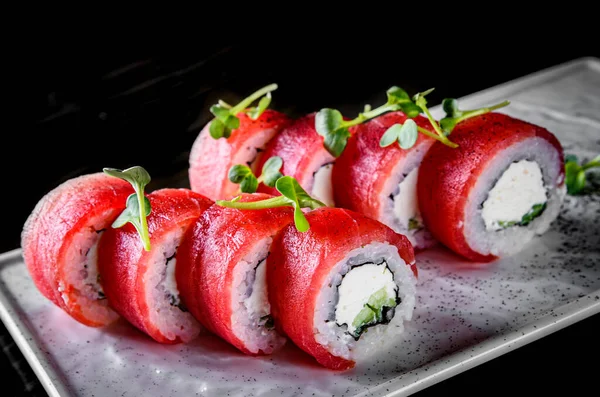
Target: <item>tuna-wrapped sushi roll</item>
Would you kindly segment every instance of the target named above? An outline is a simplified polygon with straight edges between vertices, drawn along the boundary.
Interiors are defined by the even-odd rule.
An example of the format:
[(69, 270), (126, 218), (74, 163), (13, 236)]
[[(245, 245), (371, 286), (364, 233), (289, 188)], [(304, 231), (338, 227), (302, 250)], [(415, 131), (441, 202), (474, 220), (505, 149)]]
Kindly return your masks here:
[(563, 151), (558, 139), (546, 129), (501, 113), (489, 113), (457, 123), (451, 135), (459, 147), (454, 149), (435, 143), (426, 154), (419, 171), (418, 198), (424, 222), (435, 238), (457, 253), (473, 261), (486, 262), (518, 252), (536, 235), (544, 233), (558, 214), (565, 195)]
[[(255, 165), (268, 142), (288, 123), (289, 119), (285, 114), (269, 109), (263, 109), (259, 112), (247, 111), (246, 106), (250, 104), (246, 100), (232, 109), (217, 106), (213, 106), (212, 110), (228, 123), (232, 123), (230, 132), (218, 117), (206, 125), (196, 139), (192, 147), (189, 161), (190, 165), (188, 170), (191, 189), (213, 200), (228, 199), (234, 196), (238, 191), (238, 187), (228, 179), (228, 172), (233, 165), (240, 164), (246, 164), (255, 172)], [(214, 125), (222, 125), (223, 130), (219, 131), (214, 130)], [(257, 92), (261, 96), (270, 91), (264, 89)], [(269, 85), (266, 89), (275, 89)], [(255, 94), (248, 99), (254, 99)]]
[(404, 322), (411, 319), (415, 303), (417, 273), (413, 249), (407, 238), (381, 223), (358, 213), (344, 209), (322, 207), (305, 215), (311, 228), (305, 232), (300, 232), (291, 224), (285, 227), (274, 239), (267, 267), (267, 276), (272, 313), (276, 326), (299, 347), (311, 355), (321, 364), (329, 369), (342, 370), (352, 368), (355, 364), (380, 351), (392, 337), (403, 332)]
[[(289, 207), (255, 210), (242, 210), (214, 205), (204, 213), (187, 233), (177, 253), (176, 277), (182, 301), (187, 308), (205, 327), (243, 352), (250, 355), (269, 354), (283, 346), (286, 340), (273, 327), (267, 293), (266, 272), (273, 236), (282, 228), (293, 220), (293, 210)], [(243, 194), (238, 203), (246, 203), (267, 199), (273, 196), (258, 193), (254, 194)]]
[[(334, 205), (333, 192), (331, 180), (331, 175), (335, 158), (328, 151), (324, 145), (324, 138), (318, 134), (315, 128), (315, 112), (294, 121), (281, 131), (275, 138), (271, 140), (257, 164), (256, 169), (261, 170), (267, 160), (277, 155), (283, 162), (281, 174), (295, 178), (309, 195), (329, 206)], [(258, 189), (259, 192), (275, 195), (279, 194), (274, 188), (261, 184)]]
[[(431, 246), (435, 241), (424, 226), (419, 209), (416, 190), (419, 168), (422, 159), (435, 140), (423, 134), (419, 134), (414, 146), (408, 149), (402, 149), (399, 145), (381, 146), (380, 141), (385, 132), (395, 124), (404, 124), (408, 118), (403, 112), (399, 111), (385, 114), (358, 126), (348, 141), (347, 147), (337, 161), (332, 175), (336, 205), (361, 213), (382, 222), (396, 231), (407, 236), (415, 248), (422, 249)], [(433, 131), (430, 123), (424, 116), (418, 116), (413, 119), (418, 126)]]
[(134, 191), (131, 185), (124, 181), (113, 178), (101, 173), (94, 173), (73, 178), (63, 183), (51, 191), (40, 200), (26, 221), (21, 236), (21, 245), (26, 265), (36, 286), (43, 295), (79, 322), (89, 326), (104, 326), (117, 319), (118, 315), (108, 307), (103, 290), (98, 281), (97, 258), (97, 244), (104, 232), (124, 209), (127, 197)]
[(102, 285), (110, 306), (133, 325), (157, 341), (163, 343), (187, 342), (195, 338), (201, 330), (201, 326), (185, 308), (181, 303), (175, 278), (176, 256), (177, 249), (186, 230), (213, 202), (207, 198), (188, 189), (163, 189), (152, 192), (146, 196), (151, 206), (151, 211), (147, 218), (147, 227), (151, 249), (145, 250), (137, 230), (129, 223), (120, 228), (107, 230), (99, 246), (98, 262)]

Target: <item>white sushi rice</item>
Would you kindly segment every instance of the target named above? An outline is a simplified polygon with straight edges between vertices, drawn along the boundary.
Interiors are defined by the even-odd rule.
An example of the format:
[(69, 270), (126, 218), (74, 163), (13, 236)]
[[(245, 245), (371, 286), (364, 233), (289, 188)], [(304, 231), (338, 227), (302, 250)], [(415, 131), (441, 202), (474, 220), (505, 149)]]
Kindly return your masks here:
[(184, 232), (180, 227), (165, 234), (159, 247), (155, 248), (153, 256), (147, 260), (147, 268), (144, 278), (146, 288), (145, 292), (146, 300), (149, 306), (150, 320), (168, 339), (175, 340), (178, 336), (184, 343), (192, 340), (200, 333), (201, 327), (197, 320), (188, 312), (180, 308), (180, 299), (175, 280), (176, 252)]
[(270, 315), (270, 305), (268, 299), (268, 294), (266, 278), (266, 263), (272, 241), (271, 236), (258, 241), (251, 252), (235, 265), (233, 273), (233, 283), (231, 296), (232, 314), (231, 320), (233, 332), (245, 345), (250, 352), (257, 353), (261, 351), (266, 354), (270, 354), (283, 346), (286, 341), (273, 327), (269, 327), (267, 320)]
[[(379, 197), (381, 204), (378, 220), (391, 228), (398, 233), (405, 235), (416, 248), (427, 248), (435, 244), (435, 240), (423, 224), (418, 205), (417, 190), (418, 169), (427, 151), (431, 145), (431, 142), (425, 141), (408, 153), (405, 158), (396, 165), (385, 182)], [(419, 227), (409, 230), (411, 219), (419, 223)]]
[(332, 172), (334, 164), (330, 163), (322, 166), (314, 173), (314, 181), (312, 189), (312, 197), (313, 197), (322, 202), (328, 206), (333, 207), (335, 202), (334, 201), (334, 196), (332, 182)]
[[(332, 355), (349, 360), (358, 361), (365, 359), (379, 352), (395, 337), (403, 333), (404, 329), (404, 321), (411, 321), (415, 303), (417, 279), (412, 270), (399, 255), (397, 248), (387, 243), (373, 242), (348, 252), (345, 257), (332, 268), (317, 299), (313, 327), (315, 334), (315, 340), (329, 351)], [(339, 296), (338, 289), (342, 282), (343, 278), (353, 267), (362, 265), (366, 263), (377, 263), (386, 262), (388, 268), (393, 274), (393, 279), (396, 285), (400, 302), (395, 308), (393, 317), (389, 323), (367, 327), (357, 340), (347, 332), (347, 325), (339, 326), (335, 319)]]
[[(508, 256), (520, 251), (535, 235), (540, 235), (547, 231), (551, 224), (557, 217), (566, 193), (566, 186), (557, 187), (563, 182), (561, 174), (559, 152), (545, 139), (534, 137), (518, 143), (499, 152), (490, 162), (477, 180), (465, 208), (465, 220), (457, 227), (462, 228), (467, 242), (473, 250), (483, 255)], [(511, 164), (516, 163), (524, 160), (537, 163), (542, 173), (543, 183), (547, 198), (545, 211), (526, 226), (514, 226), (498, 230), (486, 227), (483, 215), (483, 204), (489, 197), (490, 192)], [(522, 200), (527, 200), (528, 195), (520, 195)]]
[[(91, 220), (87, 226), (81, 228), (73, 237), (70, 245), (67, 249), (63, 267), (64, 277), (59, 283), (58, 288), (64, 302), (68, 305), (78, 305), (86, 318), (97, 319), (106, 324), (119, 317), (108, 305), (98, 278), (97, 247), (101, 236), (105, 228), (110, 226), (105, 220), (112, 218), (113, 210), (103, 213)], [(75, 297), (78, 302), (68, 302)]]

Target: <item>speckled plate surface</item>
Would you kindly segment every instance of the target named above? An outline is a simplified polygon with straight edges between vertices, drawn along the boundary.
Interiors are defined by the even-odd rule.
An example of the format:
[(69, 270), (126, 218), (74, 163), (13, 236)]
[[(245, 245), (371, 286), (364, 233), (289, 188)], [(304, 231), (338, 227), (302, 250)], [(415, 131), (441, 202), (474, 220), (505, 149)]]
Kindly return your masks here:
[[(596, 194), (583, 197), (567, 197), (559, 218), (545, 235), (535, 240), (522, 253), (480, 268), (464, 261), (442, 248), (435, 248), (419, 255), (420, 277), (416, 311), (404, 334), (394, 341), (388, 353), (378, 360), (360, 365), (350, 372), (334, 373), (319, 366), (308, 356), (290, 344), (273, 357), (246, 357), (213, 336), (205, 335), (188, 345), (165, 346), (155, 343), (122, 321), (106, 329), (92, 329), (79, 324), (46, 300), (34, 287), (18, 250), (0, 255), (0, 316), (51, 396), (98, 396), (102, 395), (143, 396), (177, 395), (250, 396), (408, 395), (541, 337), (600, 311), (600, 195)], [(460, 105), (469, 108), (509, 99), (513, 103), (503, 112), (546, 127), (557, 135), (567, 152), (589, 159), (600, 151), (600, 60), (583, 59), (563, 65), (463, 98)]]

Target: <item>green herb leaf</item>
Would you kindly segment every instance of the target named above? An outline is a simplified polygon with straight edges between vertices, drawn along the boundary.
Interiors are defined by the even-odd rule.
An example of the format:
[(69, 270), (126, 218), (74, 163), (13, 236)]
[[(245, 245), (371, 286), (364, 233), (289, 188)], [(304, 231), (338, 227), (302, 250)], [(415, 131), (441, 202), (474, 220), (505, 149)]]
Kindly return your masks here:
[(270, 187), (275, 187), (276, 181), (283, 176), (280, 170), (283, 165), (283, 160), (278, 156), (273, 156), (267, 160), (263, 166), (262, 171), (261, 177), (264, 184)]
[(256, 177), (252, 174), (250, 174), (241, 181), (240, 188), (242, 192), (247, 193), (255, 193), (258, 187), (258, 181)]
[[(276, 84), (271, 84), (255, 92), (233, 107), (219, 99), (218, 104), (210, 107), (210, 112), (216, 117), (211, 122), (209, 129), (210, 134), (214, 139), (218, 139), (222, 137), (229, 138), (233, 130), (239, 128), (240, 121), (236, 114), (244, 111), (248, 112), (250, 118), (256, 120), (264, 112), (271, 102), (271, 92), (278, 88)], [(258, 107), (253, 109), (245, 109), (256, 100), (263, 96), (259, 102)]]
[(325, 138), (329, 135), (335, 133), (342, 126), (343, 118), (342, 114), (336, 109), (324, 108), (317, 113), (315, 117), (315, 128), (318, 134)]
[(578, 163), (578, 157), (575, 155), (571, 154), (567, 154), (565, 157), (565, 163), (569, 163), (571, 162)]
[(233, 130), (239, 128), (240, 122), (239, 118), (235, 116), (231, 115), (224, 122), (226, 128), (225, 129), (227, 137), (229, 137), (232, 131)]
[(402, 126), (399, 131), (398, 137), (398, 141), (402, 149), (410, 149), (416, 142), (418, 136), (418, 132), (417, 125), (412, 119), (408, 119)]
[(137, 230), (146, 251), (151, 249), (150, 240), (146, 217), (151, 213), (150, 202), (144, 194), (145, 186), (150, 183), (151, 177), (143, 167), (135, 166), (122, 171), (122, 170), (111, 168), (104, 168), (103, 172), (111, 176), (125, 180), (133, 186), (135, 193), (128, 197), (125, 210), (117, 218), (113, 223), (112, 227), (117, 228), (121, 227), (130, 221)]
[(458, 106), (458, 102), (456, 99), (452, 98), (445, 98), (442, 103), (443, 109), (447, 116), (455, 118), (455, 117), (459, 117), (462, 116), (462, 112), (459, 110)]
[(306, 197), (308, 195), (302, 188), (294, 178), (287, 176), (279, 179), (276, 184), (276, 189), (285, 197), (293, 202), (294, 214), (294, 219), (297, 230), (301, 232), (304, 232), (308, 230), (310, 226), (302, 211), (298, 196), (299, 194)]
[(229, 180), (233, 183), (240, 184), (241, 191), (245, 193), (255, 193), (258, 186), (258, 180), (247, 165), (238, 165), (231, 166), (228, 175)]
[(213, 119), (210, 124), (209, 129), (210, 134), (212, 138), (217, 139), (218, 139), (224, 136), (225, 131), (225, 126), (221, 120), (217, 119)]
[(582, 193), (586, 186), (587, 182), (587, 176), (586, 171), (591, 169), (600, 167), (600, 154), (587, 163), (580, 166), (577, 157), (573, 155), (567, 155), (565, 158), (565, 182), (568, 194), (575, 195)]
[(228, 177), (231, 182), (234, 183), (238, 184), (239, 183), (250, 174), (252, 174), (252, 172), (248, 166), (238, 164), (231, 167), (228, 173)]
[(340, 156), (344, 150), (347, 144), (348, 139), (351, 135), (348, 128), (341, 128), (333, 133), (326, 136), (324, 142), (325, 147), (332, 156), (336, 158)]
[(309, 224), (300, 208), (308, 208), (315, 209), (326, 205), (311, 197), (305, 192), (295, 179), (289, 176), (283, 176), (276, 181), (276, 189), (283, 195), (280, 196), (253, 202), (238, 202), (239, 198), (230, 201), (220, 200), (215, 201), (217, 205), (244, 210), (254, 210), (290, 206), (294, 208), (294, 219), (296, 228), (301, 232), (306, 232), (309, 228)]
[(408, 102), (411, 102), (411, 99), (407, 92), (401, 88), (397, 86), (393, 86), (386, 91), (388, 104), (396, 104)]
[[(140, 217), (140, 209), (136, 194), (132, 192), (132, 194), (128, 196), (126, 203), (126, 207), (124, 211), (118, 216), (112, 224), (111, 227), (116, 228), (120, 228), (130, 222), (134, 225), (140, 236), (142, 228)], [(146, 217), (151, 214), (150, 202), (148, 198), (144, 196), (145, 206), (145, 215)]]
[(396, 86), (394, 86), (386, 91), (388, 101), (386, 105), (397, 105), (407, 117), (412, 118), (416, 117), (421, 113), (421, 109), (413, 102), (407, 92), (401, 88)]
[(257, 120), (263, 113), (268, 107), (271, 101), (272, 97), (271, 98), (271, 94), (269, 91), (259, 102), (258, 107), (255, 108), (248, 111), (248, 113), (247, 113), (252, 120)]
[(440, 125), (445, 133), (449, 135), (453, 130), (457, 124), (469, 118), (484, 114), (509, 105), (510, 101), (504, 101), (493, 106), (470, 110), (460, 111), (457, 100), (453, 98), (447, 98), (443, 100), (443, 108), (446, 114), (446, 116), (440, 120)]
[(210, 112), (219, 120), (224, 123), (231, 116), (230, 109), (224, 107), (220, 105), (214, 105), (210, 107)]
[(402, 128), (402, 124), (395, 124), (386, 130), (386, 131), (382, 136), (380, 140), (380, 147), (385, 147), (389, 146), (398, 140), (399, 135)]
[(408, 117), (410, 118), (414, 118), (418, 116), (422, 112), (420, 108), (415, 104), (411, 102), (406, 102), (408, 103), (401, 104), (401, 109), (404, 114)]

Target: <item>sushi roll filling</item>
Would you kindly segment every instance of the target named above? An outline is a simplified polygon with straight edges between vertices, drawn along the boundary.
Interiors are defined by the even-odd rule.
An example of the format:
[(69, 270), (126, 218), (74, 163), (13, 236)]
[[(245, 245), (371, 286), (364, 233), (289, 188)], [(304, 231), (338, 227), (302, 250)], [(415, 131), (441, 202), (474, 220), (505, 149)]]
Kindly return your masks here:
[(165, 271), (163, 275), (162, 281), (165, 297), (171, 306), (176, 307), (183, 312), (187, 312), (188, 311), (180, 300), (180, 296), (176, 285), (175, 272), (176, 259), (176, 255), (177, 247), (174, 253), (170, 256), (166, 258), (165, 265)]
[(487, 231), (497, 231), (511, 227), (526, 226), (543, 213), (546, 208), (547, 199), (547, 189), (544, 185), (541, 169), (536, 161), (520, 160), (511, 163), (488, 193), (486, 200), (482, 203), (482, 217)]
[(418, 166), (406, 174), (403, 174), (403, 178), (400, 182), (395, 190), (390, 196), (390, 198), (393, 202), (393, 213), (401, 227), (405, 230), (412, 231), (416, 231), (424, 227), (418, 206), (417, 195)]
[(382, 259), (379, 263), (367, 262), (353, 267), (343, 277), (337, 288), (338, 301), (335, 310), (335, 321), (338, 326), (345, 327), (348, 334), (358, 341), (363, 332), (368, 328), (380, 324), (388, 324), (394, 316), (395, 308), (401, 301), (398, 295), (399, 288), (394, 281), (394, 277), (386, 261)]
[(332, 183), (332, 172), (334, 164), (333, 162), (322, 165), (313, 175), (314, 180), (313, 185), (312, 192), (312, 196), (326, 204), (328, 206), (334, 206), (333, 190)]
[(97, 230), (92, 227), (92, 231), (96, 236), (95, 241), (91, 247), (86, 250), (83, 268), (81, 271), (81, 276), (86, 287), (88, 287), (92, 294), (89, 294), (89, 298), (99, 300), (104, 300), (106, 297), (100, 283), (100, 276), (96, 265), (97, 257), (98, 240), (105, 229), (101, 229)]
[(270, 307), (268, 303), (268, 299), (265, 279), (266, 281), (266, 257), (258, 261), (258, 262), (254, 270), (247, 273), (246, 278), (246, 284), (248, 287), (245, 296), (244, 305), (252, 317), (259, 317), (256, 326), (270, 329), (273, 328), (273, 321), (270, 315)]

